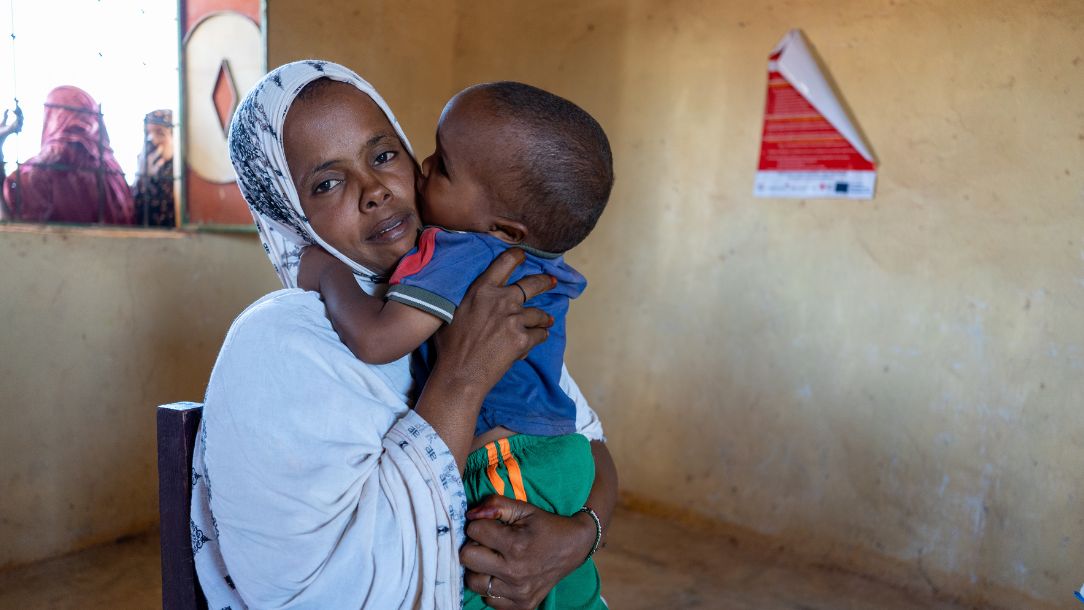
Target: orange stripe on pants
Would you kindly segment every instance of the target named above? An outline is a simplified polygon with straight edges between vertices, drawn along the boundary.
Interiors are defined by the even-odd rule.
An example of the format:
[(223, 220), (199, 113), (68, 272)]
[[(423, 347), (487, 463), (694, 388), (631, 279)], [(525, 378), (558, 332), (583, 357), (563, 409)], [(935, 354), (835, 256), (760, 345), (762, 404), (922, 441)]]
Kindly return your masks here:
[(504, 482), (497, 473), (498, 457), (495, 443), (492, 442), (485, 445), (489, 464), (486, 469), (486, 475), (491, 484), (499, 495), (504, 495), (505, 487)]
[(510, 480), (513, 490), (515, 499), (526, 502), (527, 496), (524, 487), (521, 471), (518, 462), (511, 453), (509, 444), (506, 438), (502, 438), (497, 441), (500, 445), (501, 451), (501, 456), (508, 470)]

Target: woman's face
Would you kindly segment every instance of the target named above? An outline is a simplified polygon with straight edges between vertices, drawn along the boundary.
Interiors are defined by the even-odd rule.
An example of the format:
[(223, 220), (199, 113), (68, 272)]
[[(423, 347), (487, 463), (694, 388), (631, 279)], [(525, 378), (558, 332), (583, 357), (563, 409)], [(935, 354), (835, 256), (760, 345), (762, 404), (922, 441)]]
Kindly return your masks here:
[(288, 112), (283, 129), (284, 147), (289, 170), (299, 196), (302, 208), (316, 233), (342, 254), (378, 273), (390, 272), (401, 257), (413, 247), (420, 226), (415, 201), (416, 164), (406, 151), (386, 116), (368, 96), (346, 83), (333, 82), (324, 84), (310, 96), (295, 101)]
[(159, 156), (167, 159), (172, 158), (172, 129), (163, 125), (152, 123), (148, 123), (146, 127), (146, 140), (157, 153)]

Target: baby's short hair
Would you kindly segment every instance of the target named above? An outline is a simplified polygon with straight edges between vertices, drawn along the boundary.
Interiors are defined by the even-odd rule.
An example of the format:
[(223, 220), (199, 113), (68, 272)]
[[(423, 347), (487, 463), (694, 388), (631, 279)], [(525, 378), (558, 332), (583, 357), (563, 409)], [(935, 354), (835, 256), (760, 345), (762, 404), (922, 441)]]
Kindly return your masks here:
[(558, 253), (567, 251), (577, 245), (590, 233), (607, 204), (614, 180), (611, 148), (604, 130), (590, 114), (564, 98), (527, 84), (505, 81), (479, 85), (473, 89), (486, 93), (485, 99), (495, 115), (510, 122), (518, 137), (518, 144), (503, 188), (492, 194), (508, 206), (518, 211), (520, 221), (527, 225), (532, 245), (542, 250)]

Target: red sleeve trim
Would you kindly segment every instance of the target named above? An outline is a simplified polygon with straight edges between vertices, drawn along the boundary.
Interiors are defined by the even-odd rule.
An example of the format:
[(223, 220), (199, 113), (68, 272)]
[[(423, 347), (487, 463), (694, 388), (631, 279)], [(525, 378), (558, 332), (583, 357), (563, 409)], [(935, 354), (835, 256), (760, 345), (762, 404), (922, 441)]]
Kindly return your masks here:
[(434, 227), (430, 227), (423, 230), (418, 240), (415, 252), (403, 258), (399, 263), (389, 282), (390, 285), (396, 285), (404, 278), (419, 272), (431, 261), (435, 248), (436, 233), (441, 229)]

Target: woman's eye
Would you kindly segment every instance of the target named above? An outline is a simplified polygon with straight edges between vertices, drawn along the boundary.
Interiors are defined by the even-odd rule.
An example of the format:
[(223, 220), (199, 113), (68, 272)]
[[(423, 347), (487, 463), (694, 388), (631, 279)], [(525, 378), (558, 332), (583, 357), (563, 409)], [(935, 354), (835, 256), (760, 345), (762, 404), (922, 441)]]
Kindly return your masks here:
[(329, 179), (323, 181), (316, 185), (314, 189), (314, 193), (318, 194), (328, 192), (338, 184), (342, 180), (333, 179)]
[(380, 165), (388, 162), (395, 158), (397, 153), (394, 151), (386, 151), (381, 153), (375, 158), (374, 163), (376, 165)]

